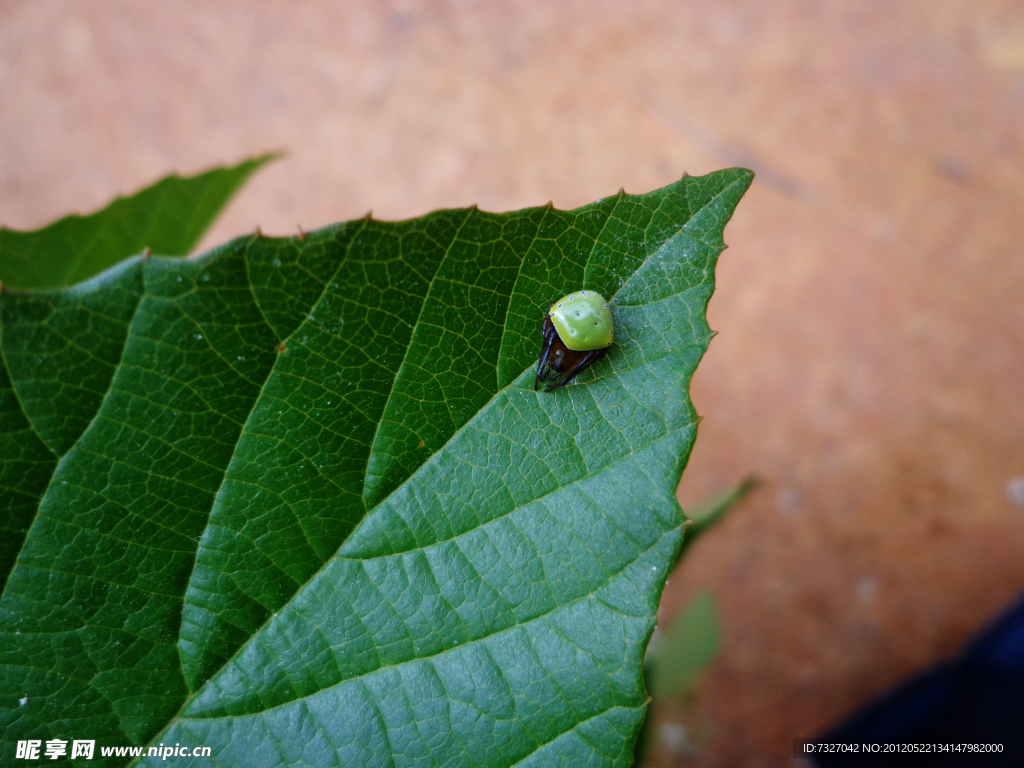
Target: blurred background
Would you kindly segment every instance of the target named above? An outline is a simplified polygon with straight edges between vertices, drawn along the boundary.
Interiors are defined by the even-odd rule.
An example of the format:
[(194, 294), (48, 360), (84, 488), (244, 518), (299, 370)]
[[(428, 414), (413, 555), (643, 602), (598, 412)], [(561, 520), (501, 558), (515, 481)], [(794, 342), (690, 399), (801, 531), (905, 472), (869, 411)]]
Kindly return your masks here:
[(717, 2), (522, 0), (516, 2), (240, 1), (0, 0), (0, 224), (34, 228), (70, 212), (90, 212), (171, 172), (192, 173), (272, 149), (287, 153), (249, 182), (206, 240), (204, 248), (260, 226), (267, 234), (287, 234), (366, 214), (395, 219), (475, 203), (492, 212), (544, 204), (572, 208), (624, 188), (634, 194), (730, 165), (750, 166), (759, 175), (728, 229), (709, 321), (719, 332), (693, 383), (693, 398), (705, 420), (679, 495), (685, 508), (756, 472), (764, 482), (696, 545), (670, 580), (662, 610), (665, 623), (698, 594), (714, 594), (720, 623), (719, 652), (684, 703), (664, 710), (650, 765), (781, 766), (789, 763), (793, 738), (812, 736), (910, 673), (951, 655), (1024, 588), (1024, 5), (1006, 0)]

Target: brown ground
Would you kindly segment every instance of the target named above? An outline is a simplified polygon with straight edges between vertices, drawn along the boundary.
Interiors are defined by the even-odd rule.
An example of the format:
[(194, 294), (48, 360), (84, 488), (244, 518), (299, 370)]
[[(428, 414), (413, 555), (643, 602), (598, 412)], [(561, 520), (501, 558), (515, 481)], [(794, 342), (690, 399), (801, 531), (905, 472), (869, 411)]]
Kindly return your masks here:
[(741, 163), (760, 173), (730, 228), (710, 323), (721, 332), (694, 381), (694, 398), (706, 420), (680, 495), (685, 505), (756, 471), (766, 483), (698, 546), (673, 579), (664, 601), (667, 615), (702, 586), (715, 589), (724, 619), (724, 646), (687, 718), (705, 741), (700, 766), (784, 766), (793, 736), (808, 736), (902, 676), (952, 652), (1024, 586), (1024, 509), (1007, 500), (1007, 481), (1024, 473), (1024, 74), (1024, 6), (1005, 0), (948, 0), (928, 3), (725, 0), (721, 2), (433, 2), (229, 1), (0, 0), (0, 221), (14, 227), (33, 227), (72, 210), (91, 210), (172, 170), (189, 172), (279, 147), (289, 154), (255, 179), (216, 227), (208, 246), (261, 224), (266, 233), (287, 233), (366, 213), (389, 219), (472, 202), (496, 211), (547, 202), (570, 208), (618, 190), (642, 192), (690, 174)]

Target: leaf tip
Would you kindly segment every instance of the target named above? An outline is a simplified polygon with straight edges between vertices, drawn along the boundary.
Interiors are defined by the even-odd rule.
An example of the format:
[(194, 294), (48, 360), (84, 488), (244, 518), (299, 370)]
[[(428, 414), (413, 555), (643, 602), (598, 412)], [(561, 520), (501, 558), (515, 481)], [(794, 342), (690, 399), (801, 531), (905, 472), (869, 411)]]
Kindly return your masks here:
[(745, 496), (762, 485), (764, 481), (761, 477), (756, 474), (751, 474), (744, 478), (737, 488), (736, 492), (740, 498)]
[(286, 157), (287, 153), (284, 149), (277, 149), (268, 151), (261, 155), (257, 156), (252, 159), (253, 163), (261, 165)]
[(371, 209), (365, 214), (366, 215), (362, 218), (367, 221), (372, 221), (373, 219), (373, 210)]
[(298, 232), (298, 237), (301, 242), (305, 242), (305, 233), (300, 223), (296, 225)]

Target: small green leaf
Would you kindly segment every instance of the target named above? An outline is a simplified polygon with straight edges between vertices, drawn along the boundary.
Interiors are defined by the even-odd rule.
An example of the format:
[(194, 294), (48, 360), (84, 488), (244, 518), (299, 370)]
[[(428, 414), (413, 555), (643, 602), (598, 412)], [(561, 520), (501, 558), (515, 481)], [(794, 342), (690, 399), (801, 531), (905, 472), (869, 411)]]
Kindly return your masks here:
[(688, 521), (685, 531), (684, 540), (677, 559), (681, 559), (685, 553), (695, 542), (697, 538), (721, 521), (725, 514), (757, 487), (759, 480), (754, 476), (749, 476), (733, 487), (713, 497), (686, 511)]
[(736, 485), (688, 510), (686, 514), (689, 519), (693, 521), (687, 532), (691, 536), (704, 532), (718, 522), (721, 517), (753, 490), (758, 486), (759, 480), (753, 476), (749, 476)]
[(648, 677), (654, 698), (661, 699), (681, 695), (691, 689), (701, 671), (713, 661), (718, 652), (721, 630), (714, 596), (708, 589), (697, 594), (679, 615), (657, 645), (651, 660), (651, 671)]
[(256, 170), (275, 156), (265, 155), (231, 167), (219, 167), (193, 177), (168, 176), (155, 184), (128, 197), (119, 197), (104, 209), (90, 215), (70, 215), (38, 230), (24, 232), (0, 227), (0, 282), (8, 288), (23, 290), (60, 288), (84, 281), (146, 249), (163, 256), (183, 256), (191, 252), (209, 226), (238, 189)]
[[(18, 739), (89, 738), (101, 745), (184, 743), (212, 746), (210, 765), (443, 766), (626, 765), (647, 704), (640, 668), (664, 580), (681, 541), (683, 518), (674, 494), (698, 422), (686, 389), (711, 336), (705, 317), (725, 225), (751, 180), (751, 172), (733, 168), (636, 196), (621, 194), (574, 211), (539, 208), (498, 215), (473, 209), (440, 211), (406, 222), (352, 221), (290, 239), (243, 237), (197, 259), (134, 258), (72, 289), (0, 296), (0, 487), (8, 580), (0, 602), (0, 732), (8, 750)], [(616, 341), (606, 358), (555, 394), (532, 391), (543, 313), (552, 299), (585, 286), (612, 299)]]

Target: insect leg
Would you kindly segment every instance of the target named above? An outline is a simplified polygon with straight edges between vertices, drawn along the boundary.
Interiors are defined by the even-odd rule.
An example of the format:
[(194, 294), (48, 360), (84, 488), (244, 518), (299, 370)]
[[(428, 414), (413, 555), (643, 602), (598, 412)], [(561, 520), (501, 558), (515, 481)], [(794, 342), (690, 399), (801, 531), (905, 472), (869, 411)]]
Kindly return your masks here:
[(535, 391), (537, 391), (540, 383), (550, 378), (545, 373), (556, 330), (553, 325), (546, 316), (543, 326), (543, 336), (542, 353), (538, 363), (537, 373), (535, 380)]

